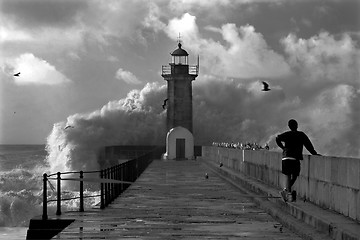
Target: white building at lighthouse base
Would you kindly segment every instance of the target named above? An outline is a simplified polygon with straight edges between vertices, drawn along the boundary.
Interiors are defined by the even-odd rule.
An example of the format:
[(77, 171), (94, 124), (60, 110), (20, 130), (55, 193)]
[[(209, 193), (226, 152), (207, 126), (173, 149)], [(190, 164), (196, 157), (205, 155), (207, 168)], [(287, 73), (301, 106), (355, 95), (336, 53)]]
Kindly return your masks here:
[(192, 133), (187, 129), (183, 127), (179, 126), (169, 130), (167, 134), (166, 141), (166, 152), (163, 156), (164, 159), (169, 160), (187, 160), (194, 159), (194, 139)]

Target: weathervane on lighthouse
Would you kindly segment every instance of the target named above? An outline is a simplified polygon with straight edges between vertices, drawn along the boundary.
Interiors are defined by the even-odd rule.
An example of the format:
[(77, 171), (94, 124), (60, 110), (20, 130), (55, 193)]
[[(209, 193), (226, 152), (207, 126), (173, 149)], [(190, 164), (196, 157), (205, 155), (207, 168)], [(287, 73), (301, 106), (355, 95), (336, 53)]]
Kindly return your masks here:
[(167, 82), (167, 114), (166, 127), (167, 131), (166, 148), (166, 152), (164, 156), (167, 159), (192, 159), (194, 156), (193, 120), (192, 93), (192, 81), (195, 80), (199, 72), (199, 59), (197, 65), (188, 65), (188, 52), (182, 48), (181, 37), (179, 32), (178, 43), (178, 48), (171, 53), (171, 62), (167, 65), (162, 65), (162, 76)]
[(179, 43), (181, 43), (181, 35), (179, 31), (178, 42)]

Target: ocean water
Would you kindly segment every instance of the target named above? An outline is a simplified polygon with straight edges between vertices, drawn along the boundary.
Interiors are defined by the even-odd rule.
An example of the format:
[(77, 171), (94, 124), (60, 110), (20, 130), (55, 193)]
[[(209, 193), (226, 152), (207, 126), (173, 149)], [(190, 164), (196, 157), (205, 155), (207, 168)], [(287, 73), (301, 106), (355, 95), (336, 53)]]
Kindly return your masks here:
[[(49, 165), (47, 161), (47, 152), (44, 145), (0, 145), (0, 239), (25, 239), (27, 229), (29, 225), (29, 220), (36, 216), (42, 215), (43, 188), (42, 176), (45, 172), (49, 174)], [(62, 198), (74, 197), (79, 195), (75, 188), (70, 185), (62, 187)], [(62, 202), (62, 211), (75, 210), (79, 208), (79, 200), (73, 200)], [(54, 188), (48, 187), (48, 199), (55, 199), (56, 193), (56, 182), (52, 182)], [(85, 208), (91, 207), (98, 202), (98, 198), (87, 198), (85, 201)], [(48, 203), (48, 212), (49, 216), (54, 215), (56, 210), (55, 201)], [(85, 190), (84, 195), (98, 195), (97, 190), (93, 188)]]

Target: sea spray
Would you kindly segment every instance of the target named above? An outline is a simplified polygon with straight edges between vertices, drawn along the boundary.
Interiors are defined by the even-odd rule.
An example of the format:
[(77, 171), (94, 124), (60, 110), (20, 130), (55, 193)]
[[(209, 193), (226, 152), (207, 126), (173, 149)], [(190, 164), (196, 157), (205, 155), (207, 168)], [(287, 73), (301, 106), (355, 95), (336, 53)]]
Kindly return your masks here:
[(165, 143), (165, 113), (161, 106), (166, 90), (165, 86), (155, 83), (148, 84), (141, 90), (134, 90), (129, 93), (126, 98), (116, 101), (111, 101), (100, 109), (86, 114), (75, 114), (68, 117), (66, 121), (54, 124), (53, 129), (47, 139), (47, 144), (46, 148), (49, 153), (47, 159), (51, 173), (67, 171), (91, 171), (106, 167), (104, 162), (99, 162), (98, 153), (101, 148), (108, 145), (156, 145)]
[(19, 168), (9, 171), (1, 172), (0, 185), (0, 227), (26, 226), (31, 217), (40, 214), (42, 200), (40, 187), (42, 182), (38, 170), (18, 169)]

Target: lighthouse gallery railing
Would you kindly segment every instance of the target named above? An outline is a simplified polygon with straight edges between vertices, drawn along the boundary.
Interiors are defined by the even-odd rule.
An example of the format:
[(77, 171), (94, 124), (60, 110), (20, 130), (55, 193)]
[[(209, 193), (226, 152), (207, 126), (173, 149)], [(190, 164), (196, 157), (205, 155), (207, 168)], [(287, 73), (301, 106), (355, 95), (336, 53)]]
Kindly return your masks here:
[[(188, 68), (188, 74), (193, 75), (198, 75), (199, 73), (199, 65), (189, 65)], [(173, 74), (172, 71), (171, 65), (162, 65), (162, 72), (161, 70), (162, 75), (168, 75)]]

